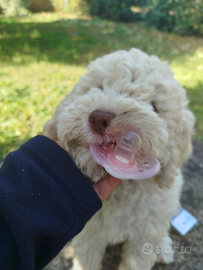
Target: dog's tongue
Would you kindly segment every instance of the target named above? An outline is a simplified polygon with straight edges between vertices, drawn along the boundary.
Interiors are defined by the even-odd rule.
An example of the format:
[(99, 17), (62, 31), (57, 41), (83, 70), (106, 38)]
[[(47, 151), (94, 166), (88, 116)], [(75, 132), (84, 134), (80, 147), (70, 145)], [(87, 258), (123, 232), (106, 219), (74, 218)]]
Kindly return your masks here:
[(134, 131), (128, 130), (118, 135), (116, 139), (116, 144), (108, 143), (104, 145), (90, 144), (90, 152), (95, 161), (105, 168), (108, 173), (115, 177), (122, 179), (135, 179), (140, 180), (152, 177), (158, 173), (160, 169), (160, 164), (158, 160), (154, 157), (152, 155), (148, 155), (140, 157), (136, 154), (139, 150), (141, 146), (141, 140), (138, 134)]

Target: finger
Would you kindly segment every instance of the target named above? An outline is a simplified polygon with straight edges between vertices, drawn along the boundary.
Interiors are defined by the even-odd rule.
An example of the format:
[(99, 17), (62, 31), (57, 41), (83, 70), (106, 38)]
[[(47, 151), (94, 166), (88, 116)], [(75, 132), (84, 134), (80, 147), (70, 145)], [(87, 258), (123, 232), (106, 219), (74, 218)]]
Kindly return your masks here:
[(99, 197), (102, 201), (105, 201), (108, 197), (113, 191), (118, 184), (119, 184), (121, 180), (111, 176), (112, 175), (109, 175), (103, 179), (97, 183), (96, 182), (93, 186), (94, 189), (97, 193)]
[(56, 141), (56, 142), (60, 147), (64, 149), (64, 145), (59, 141)]

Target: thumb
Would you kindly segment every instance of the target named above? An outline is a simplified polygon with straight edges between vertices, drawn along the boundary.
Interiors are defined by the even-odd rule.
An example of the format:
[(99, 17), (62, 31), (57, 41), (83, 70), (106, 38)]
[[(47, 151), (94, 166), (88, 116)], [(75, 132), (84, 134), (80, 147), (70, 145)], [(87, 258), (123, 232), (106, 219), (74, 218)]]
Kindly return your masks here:
[(120, 182), (121, 180), (114, 177), (110, 175), (108, 175), (108, 176), (104, 178), (100, 181), (97, 183), (93, 184), (93, 187), (97, 194), (101, 200), (101, 201), (105, 201), (108, 197), (113, 191)]

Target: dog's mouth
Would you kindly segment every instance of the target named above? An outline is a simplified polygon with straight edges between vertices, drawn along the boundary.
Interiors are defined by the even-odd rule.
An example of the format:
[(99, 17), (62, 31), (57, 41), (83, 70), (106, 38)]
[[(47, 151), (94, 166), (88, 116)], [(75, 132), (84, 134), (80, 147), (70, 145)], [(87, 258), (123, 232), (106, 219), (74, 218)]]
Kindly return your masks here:
[(100, 144), (94, 146), (95, 152), (95, 156), (98, 152), (98, 159), (100, 158), (103, 160), (112, 157), (116, 162), (120, 162), (120, 167), (124, 166), (125, 167), (129, 165), (130, 166), (134, 162), (135, 156), (135, 155), (139, 150), (141, 146), (141, 139), (139, 135), (135, 131), (131, 130), (126, 130), (126, 131), (118, 133), (115, 137), (111, 138), (112, 139), (108, 141), (104, 141)]
[(115, 140), (111, 140), (113, 141), (107, 141), (109, 142), (104, 141), (100, 144), (98, 146), (102, 149), (100, 150), (105, 150), (103, 151), (110, 149), (114, 151), (116, 147), (116, 145), (117, 145)]
[(139, 135), (135, 131), (131, 130), (127, 130), (117, 135), (116, 138), (109, 141), (104, 141), (100, 144), (90, 144), (90, 152), (95, 161), (103, 167), (105, 168), (108, 173), (112, 175), (121, 179), (145, 179), (153, 176), (159, 172), (160, 166), (159, 161), (154, 157), (150, 155), (140, 156), (139, 151), (141, 148), (141, 139)]

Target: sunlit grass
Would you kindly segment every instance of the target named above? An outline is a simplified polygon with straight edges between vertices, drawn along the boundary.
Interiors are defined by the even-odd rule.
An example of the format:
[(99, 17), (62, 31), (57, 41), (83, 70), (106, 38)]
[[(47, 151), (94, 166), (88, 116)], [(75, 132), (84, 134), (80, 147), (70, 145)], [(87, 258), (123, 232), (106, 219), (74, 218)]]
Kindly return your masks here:
[(203, 45), (192, 54), (193, 55), (185, 56), (181, 61), (177, 60), (173, 60), (171, 63), (171, 66), (175, 74), (176, 79), (179, 80), (184, 87), (187, 91), (188, 97), (190, 101), (189, 107), (194, 113), (196, 117), (195, 134), (194, 138), (198, 140), (203, 142)]
[(66, 94), (71, 91), (75, 83), (79, 79), (79, 75), (85, 74), (85, 68), (78, 66), (59, 64), (49, 64), (45, 62), (27, 64), (26, 66), (20, 65), (18, 67), (9, 66), (3, 67), (4, 72), (0, 72), (0, 93), (1, 111), (0, 118), (1, 126), (0, 141), (1, 147), (0, 151), (2, 159), (7, 152), (11, 151), (28, 139), (37, 134), (42, 133), (42, 126), (51, 116), (53, 114), (56, 107), (64, 96)]
[(0, 161), (4, 158), (7, 153), (17, 148), (25, 141), (35, 135), (41, 133), (43, 124), (50, 118), (59, 102), (73, 87), (78, 80), (86, 71), (85, 66), (96, 57), (120, 49), (140, 48), (148, 53), (157, 55), (163, 60), (168, 60), (171, 65), (176, 77), (187, 90), (191, 101), (190, 106), (197, 118), (196, 131), (196, 139), (203, 141), (203, 39), (191, 37), (182, 37), (145, 28), (143, 24), (126, 24), (87, 18), (80, 19), (74, 14), (55, 13), (51, 14), (42, 13), (37, 15), (32, 15), (28, 17), (11, 19), (0, 17), (0, 119), (1, 126), (0, 133)]

